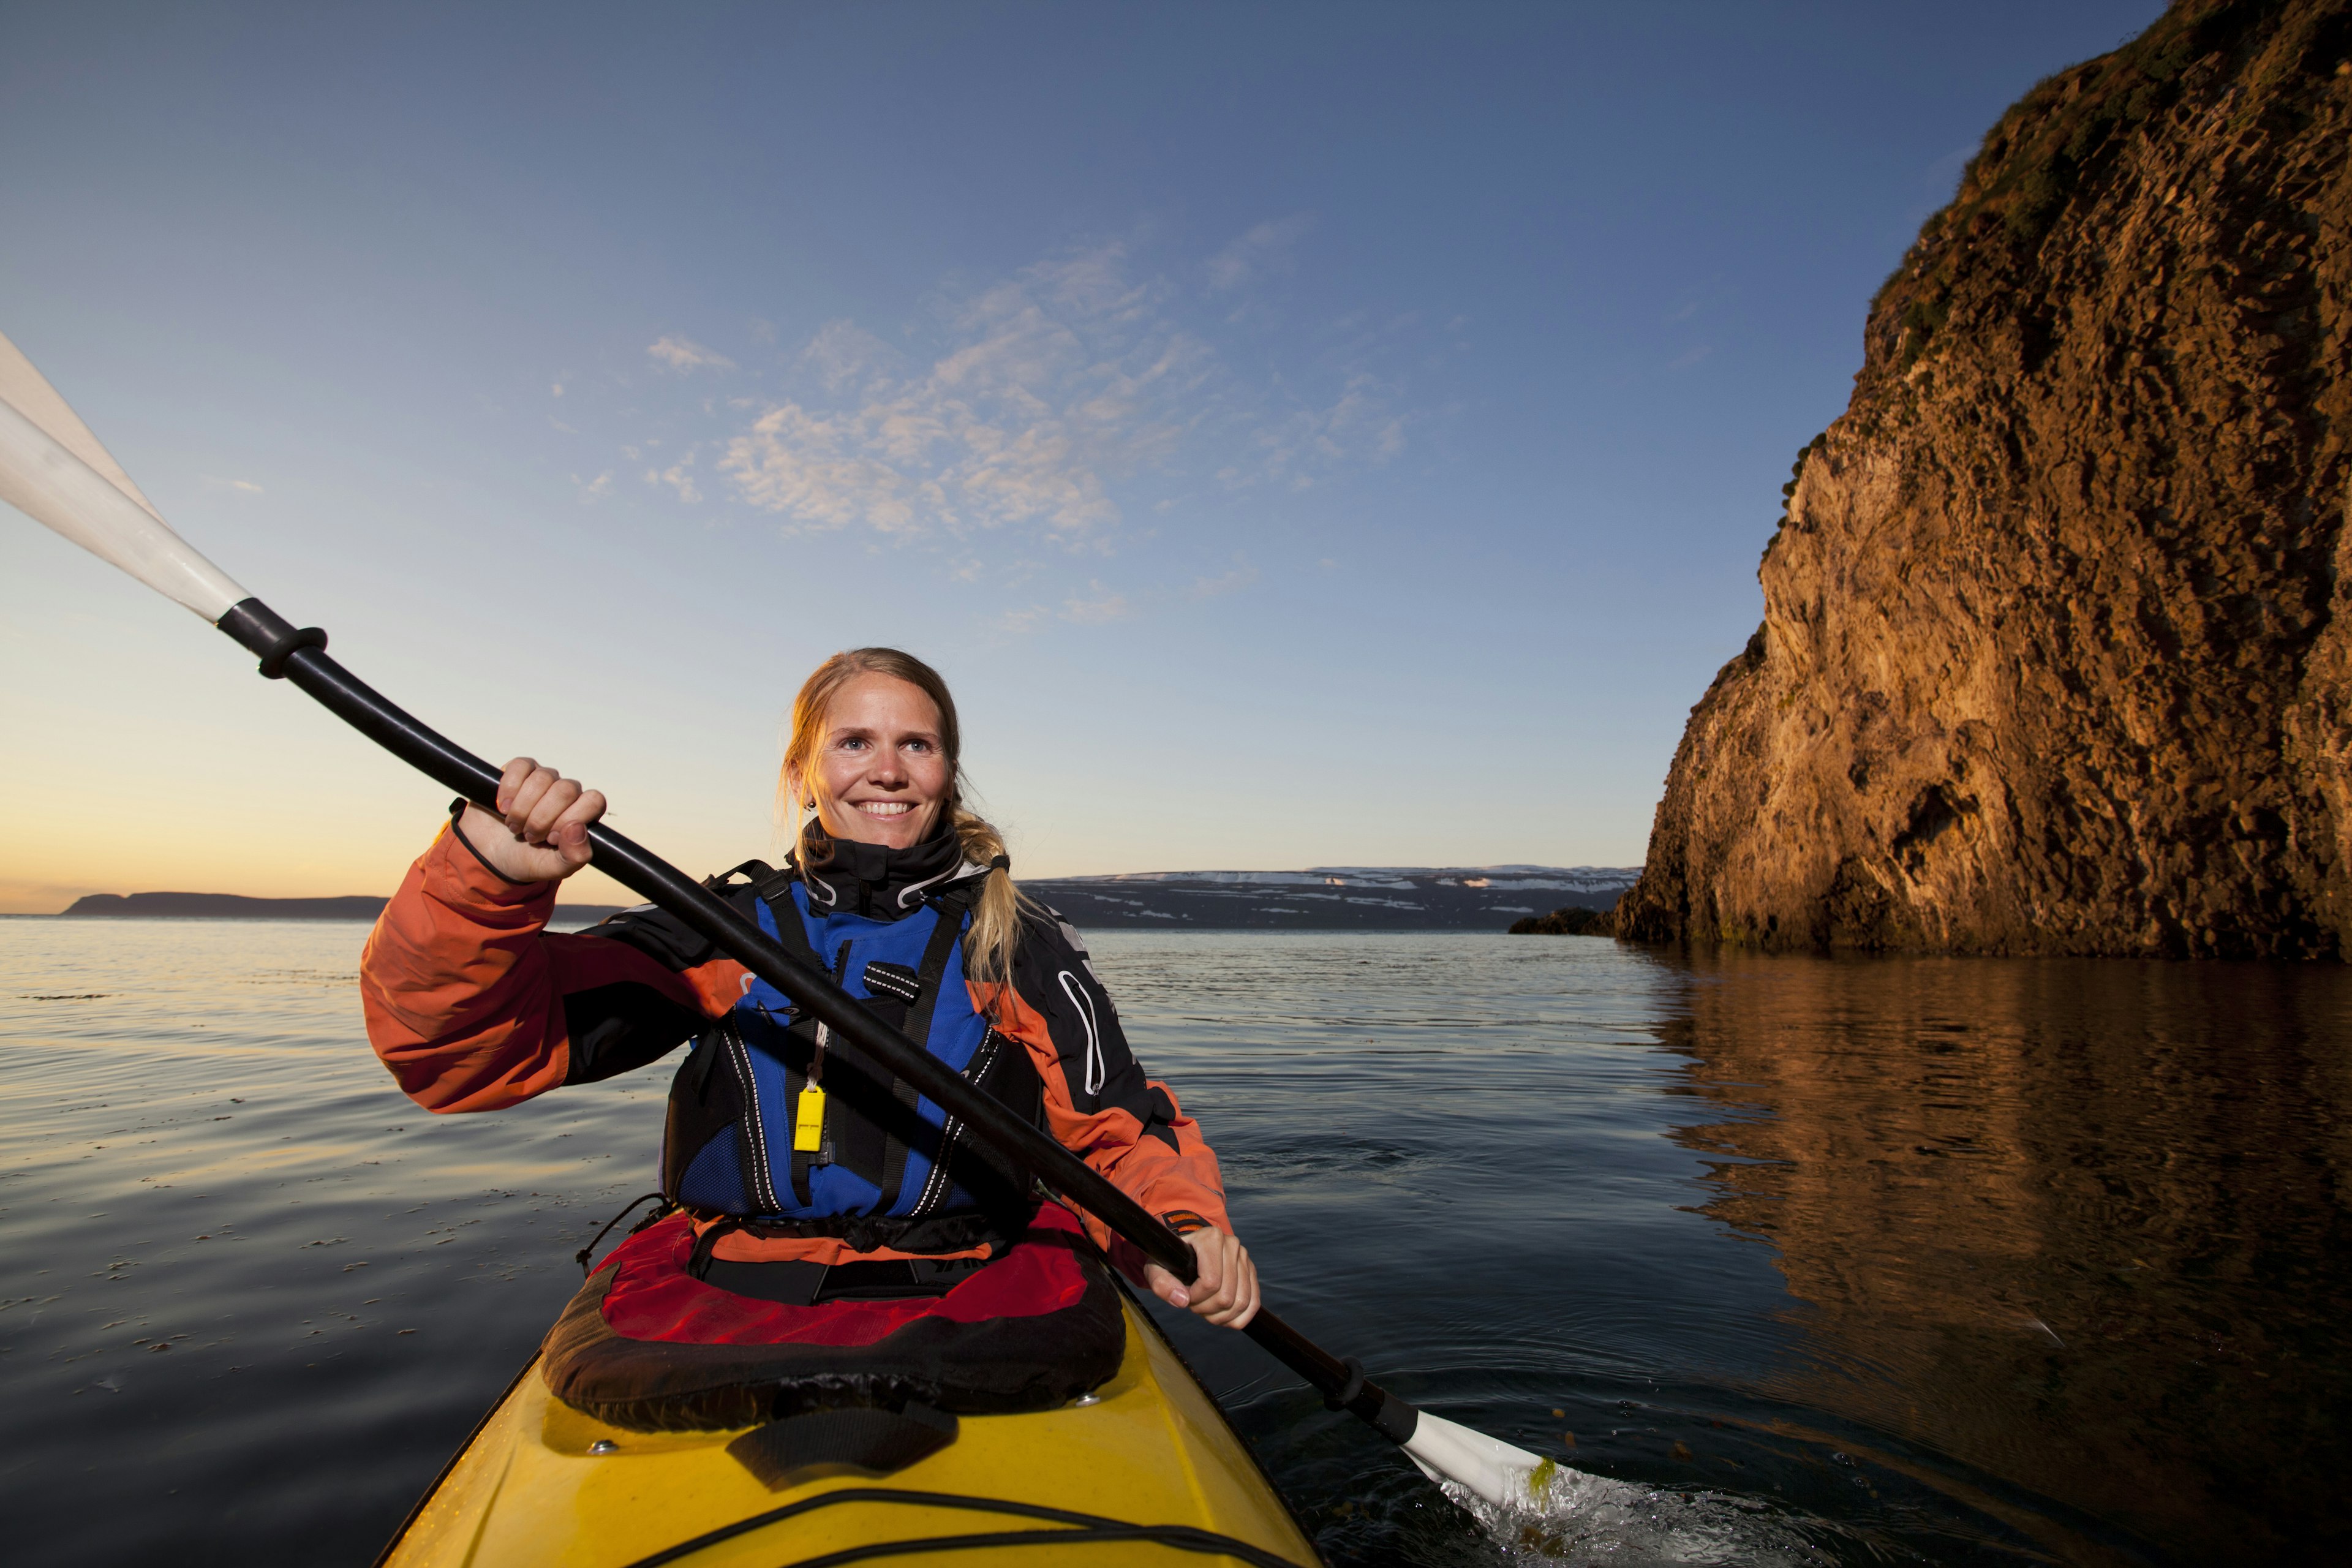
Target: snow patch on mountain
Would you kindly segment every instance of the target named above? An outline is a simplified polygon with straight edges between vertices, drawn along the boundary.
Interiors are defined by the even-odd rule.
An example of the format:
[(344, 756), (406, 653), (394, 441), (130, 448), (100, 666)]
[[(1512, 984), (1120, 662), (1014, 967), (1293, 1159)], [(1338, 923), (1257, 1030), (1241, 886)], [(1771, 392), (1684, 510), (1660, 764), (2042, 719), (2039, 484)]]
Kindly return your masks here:
[(1145, 872), (1052, 879), (1062, 884), (1151, 883), (1163, 885), (1407, 889), (1427, 882), (1474, 888), (1549, 889), (1597, 892), (1629, 889), (1639, 877), (1641, 868), (1554, 867), (1516, 864), (1469, 868), (1421, 868), (1324, 867), (1295, 871), (1240, 870), (1202, 870)]

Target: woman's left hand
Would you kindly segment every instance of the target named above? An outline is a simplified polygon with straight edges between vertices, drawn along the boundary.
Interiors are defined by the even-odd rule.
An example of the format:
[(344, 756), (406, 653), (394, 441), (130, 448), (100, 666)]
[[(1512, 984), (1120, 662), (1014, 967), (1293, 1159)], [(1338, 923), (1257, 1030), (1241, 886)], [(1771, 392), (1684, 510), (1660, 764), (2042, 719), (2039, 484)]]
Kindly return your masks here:
[(1210, 1323), (1239, 1329), (1246, 1326), (1259, 1307), (1257, 1274), (1247, 1252), (1235, 1237), (1212, 1227), (1192, 1231), (1185, 1238), (1195, 1254), (1197, 1274), (1191, 1285), (1181, 1284), (1172, 1274), (1157, 1265), (1146, 1265), (1145, 1282), (1161, 1300), (1205, 1318)]

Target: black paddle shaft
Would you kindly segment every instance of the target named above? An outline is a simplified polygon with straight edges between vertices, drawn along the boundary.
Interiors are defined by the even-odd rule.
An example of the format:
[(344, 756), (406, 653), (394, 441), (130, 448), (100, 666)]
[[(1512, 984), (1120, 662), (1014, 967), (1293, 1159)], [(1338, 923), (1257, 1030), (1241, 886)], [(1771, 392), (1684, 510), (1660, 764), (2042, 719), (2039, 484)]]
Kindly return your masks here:
[[(1087, 1209), (1161, 1267), (1189, 1284), (1197, 1268), (1191, 1247), (1045, 1132), (1016, 1115), (843, 992), (825, 975), (744, 920), (712, 890), (600, 821), (588, 830), (595, 867), (677, 917), (751, 972), (802, 1005), (883, 1069), (904, 1080), (1005, 1152), (1036, 1170), (1049, 1187)], [(355, 678), (324, 651), (327, 638), (318, 628), (296, 629), (256, 597), (236, 604), (216, 625), (260, 658), (264, 676), (289, 680), (353, 728), (462, 797), (494, 811), (500, 772), (420, 722)], [(1408, 1441), (1418, 1425), (1418, 1409), (1369, 1381), (1355, 1360), (1334, 1358), (1262, 1306), (1244, 1331), (1321, 1393), (1331, 1408), (1349, 1410), (1395, 1443)]]

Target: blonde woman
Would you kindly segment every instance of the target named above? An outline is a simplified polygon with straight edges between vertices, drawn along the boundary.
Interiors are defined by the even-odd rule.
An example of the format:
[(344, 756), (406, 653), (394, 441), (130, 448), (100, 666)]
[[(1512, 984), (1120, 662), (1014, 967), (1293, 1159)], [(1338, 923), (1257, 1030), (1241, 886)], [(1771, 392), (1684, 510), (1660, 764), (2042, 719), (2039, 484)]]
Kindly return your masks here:
[[(672, 1087), (660, 1173), (686, 1273), (711, 1291), (797, 1309), (843, 1301), (919, 1303), (955, 1289), (1037, 1233), (1034, 1183), (906, 1086), (863, 1072), (853, 1049), (676, 920), (651, 907), (627, 911), (576, 936), (545, 932), (558, 884), (590, 861), (585, 828), (605, 811), (604, 796), (526, 757), (505, 767), (495, 813), (462, 804), (383, 914), (363, 957), (362, 990), (371, 1040), (405, 1093), (434, 1112), (496, 1110), (560, 1086), (626, 1073), (692, 1041)], [(1026, 1114), (1189, 1241), (1199, 1267), (1188, 1288), (1089, 1221), (1095, 1242), (1168, 1302), (1228, 1327), (1246, 1325), (1259, 1302), (1255, 1270), (1227, 1221), (1215, 1157), (1171, 1091), (1138, 1066), (1076, 931), (1016, 892), (996, 830), (964, 805), (957, 710), (938, 672), (895, 648), (837, 653), (810, 676), (796, 699), (780, 790), (793, 845), (781, 870), (751, 861), (714, 882), (743, 915), (830, 973), (843, 988), (991, 1093)]]

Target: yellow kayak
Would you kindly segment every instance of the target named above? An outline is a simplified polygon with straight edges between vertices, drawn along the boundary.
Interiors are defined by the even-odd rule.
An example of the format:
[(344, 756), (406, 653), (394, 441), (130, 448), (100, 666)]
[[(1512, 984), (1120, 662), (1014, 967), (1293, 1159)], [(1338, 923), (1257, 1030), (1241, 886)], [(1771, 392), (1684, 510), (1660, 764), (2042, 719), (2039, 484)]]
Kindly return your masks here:
[(1139, 1564), (1225, 1561), (1307, 1568), (1320, 1560), (1236, 1434), (1150, 1318), (1122, 1292), (1127, 1341), (1120, 1370), (1090, 1398), (1039, 1414), (963, 1416), (954, 1442), (890, 1475), (793, 1476), (772, 1491), (727, 1447), (744, 1430), (647, 1434), (609, 1426), (553, 1398), (534, 1366), (526, 1369), (414, 1511), (379, 1561), (383, 1568), (530, 1565), (550, 1568), (773, 1568), (877, 1561), (924, 1563), (1025, 1563), (1041, 1548), (1067, 1563)]

